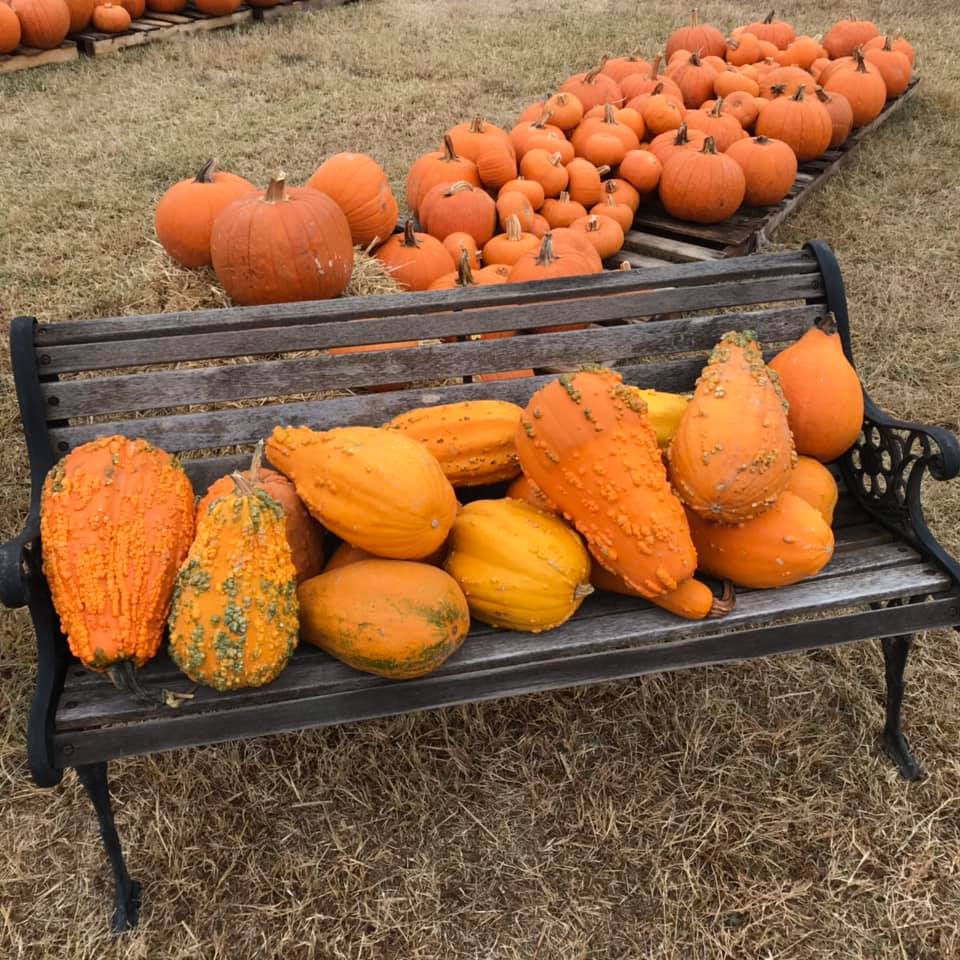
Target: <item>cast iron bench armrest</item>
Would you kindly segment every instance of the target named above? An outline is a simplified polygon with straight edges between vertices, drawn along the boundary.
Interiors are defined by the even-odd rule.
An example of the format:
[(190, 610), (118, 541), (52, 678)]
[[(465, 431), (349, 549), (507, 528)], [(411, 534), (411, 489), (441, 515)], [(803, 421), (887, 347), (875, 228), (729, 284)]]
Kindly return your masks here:
[(6, 608), (23, 607), (28, 603), (32, 576), (30, 554), (35, 547), (39, 536), (39, 512), (31, 509), (21, 533), (0, 545), (0, 600)]

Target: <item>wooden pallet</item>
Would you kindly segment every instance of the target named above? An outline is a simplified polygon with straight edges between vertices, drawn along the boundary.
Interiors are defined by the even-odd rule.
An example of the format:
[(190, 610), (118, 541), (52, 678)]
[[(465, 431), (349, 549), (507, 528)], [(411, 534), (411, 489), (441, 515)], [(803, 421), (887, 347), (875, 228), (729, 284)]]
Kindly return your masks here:
[(251, 21), (253, 17), (253, 10), (247, 6), (242, 6), (232, 13), (224, 16), (211, 16), (191, 6), (176, 14), (147, 11), (144, 17), (133, 20), (129, 29), (123, 33), (109, 34), (89, 29), (70, 36), (81, 53), (90, 56), (98, 56), (117, 53), (124, 49), (160, 40), (175, 38), (186, 34), (223, 28)]
[(46, 65), (63, 63), (77, 59), (78, 55), (76, 45), (69, 41), (65, 41), (60, 46), (51, 50), (43, 50), (22, 46), (17, 48), (13, 53), (0, 55), (0, 73), (7, 73)]
[(273, 7), (258, 8), (254, 9), (254, 18), (260, 21), (269, 21), (292, 13), (326, 9), (344, 5), (355, 0), (284, 0)]
[(875, 120), (855, 131), (842, 146), (800, 166), (795, 184), (785, 200), (770, 208), (743, 208), (726, 221), (718, 224), (696, 224), (677, 220), (671, 217), (658, 202), (645, 203), (638, 213), (632, 230), (627, 233), (623, 250), (610, 260), (615, 266), (625, 261), (636, 267), (660, 266), (665, 262), (701, 261), (750, 254), (764, 247), (774, 230), (851, 160), (865, 140), (915, 93), (919, 80), (915, 77), (910, 86), (900, 97), (890, 102)]

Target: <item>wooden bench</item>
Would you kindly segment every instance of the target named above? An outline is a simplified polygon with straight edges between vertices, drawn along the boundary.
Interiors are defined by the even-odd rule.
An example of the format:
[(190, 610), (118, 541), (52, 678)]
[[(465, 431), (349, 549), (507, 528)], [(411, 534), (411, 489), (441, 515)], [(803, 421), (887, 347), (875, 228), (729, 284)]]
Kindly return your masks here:
[[(378, 424), (416, 405), (492, 396), (522, 402), (556, 370), (596, 360), (620, 368), (628, 382), (669, 390), (690, 390), (711, 346), (729, 328), (753, 328), (770, 353), (800, 336), (823, 311), (833, 311), (849, 356), (848, 316), (841, 275), (830, 248), (816, 242), (797, 252), (670, 266), (515, 286), (42, 324), (21, 316), (11, 326), (12, 363), (32, 472), (32, 503), (23, 534), (1, 548), (0, 586), (6, 606), (29, 605), (38, 643), (38, 674), (28, 733), (29, 764), (37, 785), (58, 784), (65, 766), (76, 768), (94, 803), (116, 880), (116, 931), (136, 923), (140, 888), (127, 874), (111, 814), (106, 762), (129, 756), (670, 670), (880, 638), (886, 665), (887, 702), (881, 743), (908, 779), (921, 775), (900, 730), (904, 670), (914, 632), (960, 624), (960, 567), (935, 540), (923, 519), (920, 494), (923, 475), (949, 480), (960, 472), (960, 446), (949, 431), (895, 420), (867, 400), (862, 437), (836, 465), (845, 493), (837, 512), (837, 551), (832, 563), (813, 580), (775, 591), (742, 591), (734, 612), (721, 621), (686, 622), (636, 599), (606, 594), (592, 596), (570, 622), (543, 635), (515, 634), (477, 625), (459, 652), (431, 677), (397, 683), (355, 672), (312, 647), (301, 647), (279, 679), (264, 688), (221, 694), (204, 688), (177, 710), (139, 703), (69, 657), (41, 570), (38, 508), (42, 479), (58, 458), (80, 443), (110, 432), (140, 436), (182, 456), (197, 492), (250, 455), (242, 453), (278, 423), (314, 425)], [(141, 671), (142, 683), (180, 692), (192, 687), (163, 653)], [(410, 340), (433, 341), (412, 348), (330, 355), (329, 348)], [(534, 368), (534, 377), (474, 383), (474, 375)], [(590, 328), (531, 334), (535, 327), (589, 322)], [(471, 340), (476, 334), (517, 329), (523, 336)]]

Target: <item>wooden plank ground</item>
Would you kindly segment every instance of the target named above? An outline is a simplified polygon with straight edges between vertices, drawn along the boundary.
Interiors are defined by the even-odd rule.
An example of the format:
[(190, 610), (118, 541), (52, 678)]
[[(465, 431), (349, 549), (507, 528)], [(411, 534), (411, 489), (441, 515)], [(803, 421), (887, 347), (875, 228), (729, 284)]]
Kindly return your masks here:
[(51, 50), (42, 50), (30, 47), (20, 46), (11, 54), (0, 55), (0, 73), (8, 73), (47, 65), (64, 63), (77, 59), (78, 55), (76, 44), (66, 39), (60, 46)]
[(898, 98), (890, 102), (875, 120), (855, 131), (841, 147), (829, 151), (818, 159), (801, 165), (793, 188), (781, 203), (769, 208), (743, 208), (726, 221), (718, 224), (697, 224), (676, 220), (656, 201), (641, 206), (631, 231), (627, 233), (623, 249), (609, 261), (614, 267), (625, 261), (636, 267), (647, 267), (667, 262), (693, 262), (750, 254), (764, 247), (780, 224), (802, 206), (827, 182), (850, 162), (864, 141), (891, 116), (899, 110), (916, 91), (919, 79), (915, 77), (906, 91)]

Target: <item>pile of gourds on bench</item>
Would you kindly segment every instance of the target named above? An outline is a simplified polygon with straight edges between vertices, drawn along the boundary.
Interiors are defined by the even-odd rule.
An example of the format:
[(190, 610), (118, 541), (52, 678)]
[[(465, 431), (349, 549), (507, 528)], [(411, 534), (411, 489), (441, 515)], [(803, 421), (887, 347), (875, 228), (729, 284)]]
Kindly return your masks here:
[[(751, 332), (729, 331), (716, 345), (690, 397), (627, 386), (616, 371), (599, 368), (559, 376), (532, 394), (526, 407), (491, 399), (416, 408), (379, 427), (352, 426), (326, 430), (277, 426), (266, 440), (265, 452), (275, 470), (262, 467), (259, 447), (249, 470), (219, 478), (196, 505), (190, 481), (175, 457), (143, 440), (111, 435), (83, 444), (64, 457), (47, 476), (40, 501), (44, 568), (70, 649), (84, 664), (143, 696), (159, 696), (139, 688), (134, 671), (156, 654), (168, 629), (170, 655), (192, 681), (223, 691), (268, 683), (281, 672), (301, 638), (360, 670), (399, 680), (431, 673), (460, 647), (473, 619), (507, 630), (539, 632), (559, 626), (596, 588), (644, 598), (683, 618), (722, 616), (732, 608), (732, 590), (716, 594), (696, 573), (748, 588), (778, 588), (817, 574), (832, 557), (836, 482), (824, 464), (843, 454), (858, 436), (863, 418), (862, 390), (828, 315), (767, 364)], [(325, 565), (327, 532), (341, 541)], [(458, 502), (479, 485), (487, 498)], [(507, 495), (489, 496), (494, 483)]]

